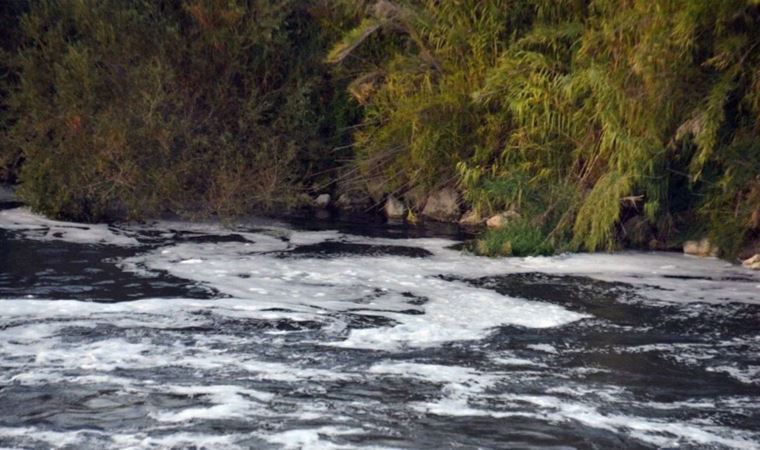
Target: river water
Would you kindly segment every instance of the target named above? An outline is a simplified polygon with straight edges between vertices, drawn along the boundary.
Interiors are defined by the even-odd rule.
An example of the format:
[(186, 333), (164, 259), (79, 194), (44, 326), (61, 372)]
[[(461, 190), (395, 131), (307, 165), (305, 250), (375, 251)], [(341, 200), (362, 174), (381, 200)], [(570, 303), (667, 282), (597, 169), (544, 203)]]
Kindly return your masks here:
[(760, 275), (723, 261), (663, 253), (580, 254), (551, 257), (492, 259), (469, 256), (458, 249), (458, 237), (399, 227), (316, 226), (258, 221), (232, 226), (170, 222), (118, 226), (73, 224), (47, 220), (13, 204), (0, 211), (0, 448), (352, 448), (760, 448)]

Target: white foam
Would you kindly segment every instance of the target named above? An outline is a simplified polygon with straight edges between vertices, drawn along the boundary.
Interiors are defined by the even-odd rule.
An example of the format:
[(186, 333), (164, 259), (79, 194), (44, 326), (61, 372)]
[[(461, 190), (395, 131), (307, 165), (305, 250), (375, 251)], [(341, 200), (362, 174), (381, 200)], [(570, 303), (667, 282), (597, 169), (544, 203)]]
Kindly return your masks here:
[(500, 365), (509, 366), (525, 366), (546, 367), (546, 365), (529, 359), (516, 357), (510, 354), (506, 355), (498, 354), (493, 354), (488, 357), (495, 363)]
[(751, 437), (743, 433), (717, 426), (698, 426), (688, 423), (676, 421), (671, 419), (663, 420), (652, 419), (627, 415), (605, 414), (600, 412), (596, 407), (578, 402), (551, 396), (538, 396), (516, 395), (511, 397), (513, 400), (522, 401), (536, 406), (546, 411), (544, 415), (548, 420), (560, 422), (575, 421), (594, 428), (605, 429), (614, 432), (625, 432), (643, 441), (662, 447), (680, 446), (687, 443), (704, 445), (715, 444), (738, 448), (758, 448), (757, 444), (753, 442)]
[(671, 252), (650, 252), (628, 251), (613, 253), (577, 253), (543, 257), (482, 258), (469, 255), (447, 248), (456, 242), (438, 239), (413, 239), (398, 241), (383, 239), (374, 239), (375, 243), (394, 243), (398, 245), (412, 245), (427, 249), (435, 254), (437, 265), (442, 273), (460, 274), (471, 278), (517, 273), (536, 272), (559, 275), (572, 275), (585, 276), (602, 281), (628, 283), (636, 287), (637, 293), (647, 296), (649, 300), (679, 303), (700, 302), (722, 304), (728, 302), (760, 304), (760, 273), (716, 258), (702, 258)]
[(681, 303), (698, 302), (722, 304), (729, 302), (760, 304), (760, 273), (719, 259), (710, 257), (702, 258), (671, 252), (652, 252), (626, 251), (615, 253), (577, 253), (543, 257), (484, 258), (463, 254), (459, 251), (448, 248), (456, 242), (443, 239), (409, 239), (405, 240), (373, 239), (365, 242), (421, 247), (435, 254), (435, 260), (441, 272), (473, 278), (516, 273), (537, 272), (559, 275), (572, 275), (585, 276), (602, 281), (627, 283), (636, 287), (638, 293), (653, 301)]
[[(325, 437), (358, 434), (364, 434), (365, 430), (357, 428), (330, 425), (316, 428), (290, 430), (265, 436), (265, 440), (279, 445), (284, 449), (311, 450), (355, 449), (357, 447), (352, 445), (339, 445), (324, 439)], [(368, 449), (392, 449), (392, 447), (361, 446), (361, 448)]]
[[(721, 445), (754, 449), (756, 435), (701, 419), (692, 421), (652, 418), (618, 412), (617, 404), (666, 411), (672, 404), (636, 403), (625, 389), (594, 385), (593, 389), (574, 385), (579, 375), (605, 371), (597, 367), (553, 368), (560, 355), (573, 349), (564, 345), (528, 344), (523, 347), (533, 351), (482, 349), (495, 371), (484, 372), (472, 367), (393, 361), (400, 349), (438, 346), (450, 342), (482, 339), (501, 326), (536, 328), (559, 327), (587, 317), (554, 304), (508, 297), (455, 279), (535, 271), (547, 273), (585, 275), (604, 280), (629, 282), (646, 291), (648, 285), (662, 288), (652, 294), (656, 301), (756, 301), (749, 296), (758, 283), (724, 281), (731, 276), (756, 277), (726, 263), (667, 254), (569, 255), (545, 258), (485, 259), (446, 248), (454, 242), (443, 239), (373, 239), (332, 232), (300, 232), (275, 228), (262, 232), (231, 230), (208, 224), (186, 226), (184, 230), (222, 235), (235, 232), (250, 242), (182, 243), (158, 248), (120, 262), (121, 267), (144, 276), (165, 271), (177, 277), (207, 285), (230, 297), (213, 300), (175, 299), (146, 299), (126, 303), (102, 304), (60, 300), (2, 300), (0, 360), (8, 370), (0, 375), (0, 383), (27, 386), (61, 383), (118, 385), (126, 395), (174, 394), (198, 399), (196, 404), (153, 409), (150, 414), (162, 431), (140, 430), (133, 433), (53, 432), (31, 428), (0, 428), (0, 436), (21, 438), (26, 432), (51, 445), (61, 442), (74, 447), (91, 446), (94, 438), (105, 447), (129, 448), (198, 446), (212, 448), (234, 448), (251, 435), (208, 435), (166, 431), (189, 422), (296, 418), (295, 428), (256, 433), (256, 438), (287, 448), (352, 448), (334, 443), (341, 436), (374, 432), (326, 402), (319, 404), (308, 400), (293, 404), (292, 389), (328, 397), (331, 386), (390, 378), (435, 384), (440, 396), (405, 405), (415, 413), (465, 417), (523, 417), (551, 423), (573, 423), (626, 435), (656, 446)], [(343, 348), (372, 349), (368, 365), (356, 367), (325, 365), (300, 355), (279, 359), (297, 331), (231, 332), (220, 329), (217, 320), (315, 322), (321, 341), (297, 343), (328, 345), (330, 354), (344, 354)], [(757, 384), (758, 366), (731, 365), (715, 357), (726, 349), (741, 348), (742, 342), (708, 344), (654, 344), (636, 347), (613, 347), (610, 351), (631, 352), (655, 351), (682, 363), (725, 373), (745, 383)], [(433, 254), (427, 258), (381, 256), (281, 257), (296, 245), (316, 244), (327, 240), (424, 248)], [(198, 385), (170, 384), (120, 375), (122, 368), (156, 371), (170, 367), (196, 374)], [(546, 388), (541, 396), (502, 392), (518, 376), (520, 384), (565, 379), (568, 385)], [(90, 341), (67, 341), (65, 327), (89, 328), (98, 338)], [(716, 399), (722, 411), (733, 401), (737, 408), (753, 409), (752, 398)], [(709, 402), (683, 401), (678, 408), (709, 412), (717, 407)], [(47, 239), (51, 224), (28, 228), (11, 224), (21, 233), (41, 233), (36, 238)], [(364, 329), (349, 325), (355, 316), (384, 319)], [(105, 228), (104, 242), (132, 236)], [(372, 400), (358, 399), (354, 408), (372, 409)], [(164, 330), (176, 330), (176, 343), (170, 331), (155, 341), (150, 336)], [(694, 281), (667, 277), (684, 275), (710, 278)], [(279, 411), (277, 401), (287, 402), (288, 412)], [(82, 239), (79, 235), (62, 233), (62, 239)], [(214, 382), (202, 377), (214, 373)], [(109, 331), (97, 334), (100, 325)]]
[(748, 384), (760, 385), (760, 366), (754, 365), (750, 365), (742, 368), (733, 366), (723, 365), (710, 367), (706, 370), (714, 372), (721, 372), (726, 373), (735, 379), (743, 383)]
[(575, 254), (544, 257), (512, 258), (507, 261), (511, 271), (534, 271), (553, 274), (581, 275), (604, 281), (628, 283), (638, 287), (637, 293), (647, 296), (651, 300), (681, 303), (688, 302), (722, 303), (737, 302), (760, 304), (760, 274), (737, 265), (715, 258), (701, 258), (676, 253), (656, 252), (649, 253), (628, 251), (614, 254)]
[(16, 438), (21, 438), (28, 442), (37, 442), (41, 441), (57, 447), (62, 448), (69, 446), (75, 446), (81, 442), (82, 436), (85, 432), (79, 431), (58, 432), (39, 429), (34, 427), (0, 427), (0, 436)]
[[(266, 410), (266, 405), (262, 405), (261, 402), (267, 402), (274, 398), (273, 394), (247, 389), (232, 385), (216, 386), (170, 386), (165, 388), (167, 392), (183, 395), (202, 397), (211, 402), (213, 406), (187, 408), (180, 411), (163, 411), (152, 414), (153, 417), (162, 422), (184, 422), (199, 419), (219, 419), (242, 418), (254, 415), (263, 415)], [(255, 402), (249, 399), (254, 398)]]
[(403, 376), (409, 378), (413, 378), (436, 383), (444, 383), (448, 384), (453, 383), (463, 384), (469, 382), (475, 382), (479, 385), (483, 385), (486, 379), (480, 372), (466, 367), (416, 363), (410, 362), (396, 362), (386, 361), (372, 365), (369, 370), (370, 373), (386, 375)]
[[(332, 343), (337, 346), (393, 350), (406, 345), (422, 347), (453, 341), (480, 339), (495, 327), (509, 325), (536, 328), (556, 327), (587, 317), (553, 304), (511, 298), (490, 290), (473, 287), (461, 282), (443, 280), (440, 275), (468, 276), (477, 272), (477, 267), (452, 259), (451, 251), (443, 248), (445, 240), (410, 240), (404, 244), (426, 244), (439, 254), (424, 259), (393, 256), (338, 256), (327, 259), (303, 257), (285, 258), (269, 253), (269, 249), (257, 250), (256, 244), (240, 245), (236, 243), (198, 244), (183, 243), (125, 260), (122, 266), (129, 270), (152, 270), (168, 272), (175, 276), (209, 285), (234, 298), (250, 300), (262, 308), (284, 308), (303, 313), (319, 314), (349, 311), (386, 317), (399, 323), (395, 326), (352, 330), (347, 339)], [(291, 232), (291, 242), (316, 242), (318, 238), (335, 237), (335, 233), (309, 233)], [(409, 304), (404, 292), (428, 299), (427, 303), (418, 307)], [(400, 313), (411, 308), (425, 312), (417, 315)], [(353, 236), (352, 242), (363, 242)], [(377, 239), (364, 241), (377, 244)], [(373, 298), (378, 291), (385, 294)]]
[(149, 448), (185, 448), (192, 447), (212, 449), (241, 449), (246, 448), (235, 444), (245, 437), (237, 434), (212, 435), (197, 433), (180, 432), (174, 433), (162, 433), (157, 436), (149, 436), (144, 432), (137, 432), (126, 434), (110, 432), (103, 432), (91, 429), (60, 432), (50, 431), (35, 427), (0, 427), (0, 436), (19, 439), (23, 443), (23, 447), (18, 448), (42, 447), (41, 443), (48, 448), (117, 448), (121, 450), (139, 450)]
[(149, 436), (142, 432), (130, 434), (120, 434), (110, 435), (110, 440), (114, 443), (113, 447), (126, 450), (139, 450), (149, 448), (167, 449), (182, 448), (227, 449), (233, 450), (249, 448), (249, 446), (244, 446), (237, 444), (247, 437), (243, 435), (230, 433), (215, 435), (200, 433), (184, 432), (170, 433), (168, 434), (162, 433), (156, 436)]
[(760, 349), (760, 336), (745, 338), (734, 338), (729, 340), (706, 343), (673, 343), (651, 344), (635, 346), (626, 346), (615, 348), (617, 353), (635, 353), (656, 352), (664, 358), (672, 360), (680, 364), (693, 367), (697, 370), (724, 373), (743, 383), (753, 385), (760, 385), (760, 365), (750, 363), (741, 365), (741, 363), (726, 364), (724, 360), (728, 356), (740, 361), (748, 355), (755, 355)]
[[(24, 207), (0, 211), (0, 227), (15, 231), (30, 239), (47, 240), (60, 240), (78, 243), (92, 243), (131, 246), (138, 244), (136, 236), (145, 231), (162, 232), (167, 239), (174, 237), (177, 231), (181, 231), (222, 236), (238, 234), (255, 243), (242, 245), (250, 252), (272, 252), (286, 250), (294, 245), (307, 245), (331, 240), (385, 245), (421, 247), (433, 253), (436, 257), (423, 260), (421, 265), (429, 266), (433, 261), (438, 268), (437, 273), (474, 277), (535, 271), (545, 273), (582, 275), (605, 281), (615, 281), (629, 283), (640, 287), (639, 293), (658, 301), (723, 303), (730, 301), (760, 304), (760, 274), (715, 258), (700, 258), (676, 253), (654, 252), (622, 252), (614, 254), (569, 254), (547, 257), (503, 258), (494, 259), (470, 256), (448, 248), (457, 242), (435, 238), (409, 239), (369, 238), (347, 235), (334, 231), (309, 232), (288, 230), (271, 221), (258, 220), (268, 228), (254, 233), (242, 226), (223, 226), (219, 224), (161, 221), (146, 225), (122, 225), (113, 228), (102, 224), (82, 224), (49, 220)], [(197, 256), (185, 258), (186, 264), (201, 264), (195, 261), (203, 257)], [(198, 244), (196, 255), (204, 249), (203, 244)], [(174, 246), (162, 250), (169, 252), (174, 251)], [(746, 281), (737, 282), (738, 277)]]
[[(249, 338), (245, 336), (238, 337), (210, 332), (194, 336), (195, 346), (157, 344), (149, 340), (110, 336), (89, 342), (62, 342), (59, 338), (64, 327), (78, 327), (93, 328), (100, 323), (127, 330), (134, 328), (176, 329), (210, 325), (214, 316), (230, 316), (239, 319), (251, 316), (274, 318), (288, 316), (285, 312), (259, 312), (262, 306), (234, 299), (222, 299), (214, 301), (153, 299), (114, 304), (102, 304), (70, 301), (16, 300), (4, 300), (2, 316), (6, 318), (39, 320), (57, 318), (56, 322), (37, 322), (0, 329), (0, 358), (6, 366), (19, 369), (14, 375), (0, 374), (0, 381), (30, 384), (44, 384), (58, 379), (61, 371), (84, 370), (102, 374), (112, 372), (119, 368), (150, 369), (172, 366), (214, 371), (237, 370), (248, 374), (252, 379), (291, 382), (307, 380), (347, 380), (351, 376), (331, 370), (301, 367), (296, 362), (284, 363), (257, 360), (255, 355), (241, 355), (226, 351), (230, 346), (245, 344)], [(124, 380), (107, 378), (99, 381), (120, 383)], [(254, 395), (249, 391), (246, 396)]]
[(412, 363), (383, 362), (375, 365), (370, 368), (371, 373), (416, 379), (428, 382), (443, 384), (441, 389), (442, 397), (434, 402), (417, 402), (410, 405), (411, 408), (422, 412), (440, 415), (463, 416), (487, 416), (492, 414), (491, 412), (471, 407), (469, 402), (475, 399), (496, 382), (503, 374), (496, 372), (485, 374), (475, 370), (463, 367)]
[(551, 354), (557, 354), (559, 353), (556, 347), (553, 346), (548, 344), (530, 344), (525, 347), (527, 348), (538, 351)]
[[(552, 423), (577, 422), (590, 427), (625, 434), (653, 445), (669, 447), (687, 445), (717, 445), (735, 448), (760, 448), (751, 433), (731, 429), (702, 419), (698, 424), (669, 419), (664, 420), (637, 416), (601, 412), (597, 406), (586, 402), (602, 401), (611, 404), (626, 402), (625, 391), (620, 387), (590, 388), (568, 385), (547, 389), (546, 395), (532, 395), (504, 393), (496, 397), (510, 409), (495, 410), (480, 406), (489, 403), (480, 401), (494, 397), (487, 392), (505, 378), (511, 377), (510, 373), (484, 372), (464, 367), (409, 363), (383, 362), (370, 367), (370, 373), (414, 379), (443, 385), (440, 391), (441, 397), (435, 400), (415, 403), (409, 405), (418, 411), (442, 416), (463, 417), (487, 416), (496, 418), (525, 417)], [(661, 409), (686, 408), (711, 410), (716, 406), (713, 402), (695, 401), (670, 404), (646, 404), (646, 406)], [(737, 406), (747, 407), (743, 402)]]
[(577, 422), (589, 427), (629, 435), (644, 442), (661, 447), (679, 447), (685, 445), (716, 445), (737, 448), (755, 449), (760, 448), (753, 434), (702, 421), (698, 424), (669, 419), (662, 420), (631, 415), (624, 415), (600, 412), (596, 406), (579, 401), (569, 400), (566, 396), (503, 394), (500, 399), (515, 406), (522, 404), (527, 406), (527, 410), (493, 410), (471, 407), (468, 403), (478, 398), (479, 393), (470, 389), (467, 395), (461, 395), (462, 390), (455, 390), (453, 394), (443, 389), (444, 397), (435, 401), (418, 403), (412, 406), (421, 411), (444, 416), (487, 416), (496, 418), (527, 417), (552, 423), (570, 423)]
[(52, 220), (34, 213), (28, 207), (22, 207), (14, 209), (0, 210), (0, 228), (16, 231), (28, 239), (47, 241), (55, 240), (85, 244), (104, 244), (122, 246), (133, 246), (138, 244), (137, 240), (126, 232), (109, 227), (104, 224), (87, 224)]

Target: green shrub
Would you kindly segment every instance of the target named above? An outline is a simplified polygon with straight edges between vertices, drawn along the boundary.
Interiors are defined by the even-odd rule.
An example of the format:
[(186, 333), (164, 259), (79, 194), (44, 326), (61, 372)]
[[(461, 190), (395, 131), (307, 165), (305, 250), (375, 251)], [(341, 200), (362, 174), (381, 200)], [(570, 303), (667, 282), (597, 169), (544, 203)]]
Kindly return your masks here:
[(478, 254), (486, 256), (521, 256), (552, 255), (556, 250), (539, 227), (526, 220), (522, 219), (509, 222), (505, 227), (488, 230), (474, 242), (474, 251)]

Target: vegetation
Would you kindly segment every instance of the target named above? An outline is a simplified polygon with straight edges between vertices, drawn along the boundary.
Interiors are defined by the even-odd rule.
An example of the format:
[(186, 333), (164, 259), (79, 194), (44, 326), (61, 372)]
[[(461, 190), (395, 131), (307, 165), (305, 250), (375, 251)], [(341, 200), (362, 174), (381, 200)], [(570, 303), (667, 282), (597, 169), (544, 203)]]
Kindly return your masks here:
[(185, 0), (69, 0), (19, 0), (18, 7), (4, 7), (3, 18), (24, 15), (18, 33), (3, 35), (5, 79), (1, 97), (0, 177), (19, 180), (21, 194), (33, 207), (50, 215), (94, 220), (116, 216), (141, 217), (165, 211), (231, 215), (294, 200), (299, 192), (349, 179), (375, 195), (392, 194), (406, 198), (414, 213), (420, 196), (445, 186), (457, 186), (466, 205), (483, 215), (516, 209), (524, 219), (486, 235), (475, 248), (485, 254), (527, 254), (566, 250), (608, 250), (626, 244), (663, 248), (687, 237), (707, 235), (730, 257), (760, 234), (760, 0), (378, 0)]
[(508, 223), (504, 227), (488, 231), (482, 238), (476, 241), (473, 250), (479, 254), (487, 256), (515, 256), (548, 255), (553, 254), (555, 250), (552, 244), (547, 240), (546, 235), (539, 227), (526, 220), (522, 219)]
[(367, 29), (386, 42), (386, 51), (367, 65), (367, 73), (379, 73), (371, 96), (365, 96), (365, 126), (356, 135), (358, 163), (397, 189), (457, 182), (469, 204), (486, 213), (513, 208), (534, 219), (550, 243), (559, 248), (598, 250), (614, 248), (620, 240), (620, 225), (632, 216), (642, 215), (655, 236), (651, 245), (663, 246), (696, 223), (716, 241), (730, 255), (756, 234), (760, 181), (760, 2), (753, 0), (707, 2), (700, 0), (561, 0), (497, 0), (442, 2), (417, 0), (393, 3), (381, 0), (363, 23), (335, 48), (342, 51), (362, 51), (352, 40), (369, 40)]
[(332, 84), (322, 59), (327, 46), (337, 32), (329, 10), (316, 2), (293, 0), (231, 2), (224, 0), (165, 1), (77, 0), (65, 1), (31, 0), (29, 11), (20, 21), (23, 43), (8, 64), (20, 77), (6, 101), (9, 118), (2, 145), (2, 160), (18, 174), (21, 195), (31, 206), (51, 216), (95, 220), (111, 217), (142, 217), (166, 211), (228, 215), (292, 200), (303, 177), (333, 164), (324, 157), (341, 124), (342, 91)]

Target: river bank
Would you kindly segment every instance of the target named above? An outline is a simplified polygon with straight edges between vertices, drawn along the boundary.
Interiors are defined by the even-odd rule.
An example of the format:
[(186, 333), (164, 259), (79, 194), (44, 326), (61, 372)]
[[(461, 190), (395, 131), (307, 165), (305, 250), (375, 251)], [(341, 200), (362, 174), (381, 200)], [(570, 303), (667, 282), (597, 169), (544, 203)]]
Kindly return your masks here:
[[(520, 221), (520, 215), (512, 211), (502, 212), (489, 217), (482, 217), (472, 210), (463, 210), (458, 200), (458, 193), (453, 192), (443, 195), (447, 200), (440, 201), (441, 195), (435, 194), (416, 200), (416, 206), (408, 205), (392, 196), (375, 201), (367, 194), (347, 193), (338, 195), (322, 194), (314, 196), (302, 195), (297, 207), (283, 209), (278, 212), (270, 211), (265, 215), (231, 218), (203, 218), (203, 222), (233, 223), (248, 220), (259, 220), (263, 217), (313, 229), (337, 229), (348, 232), (359, 230), (365, 234), (374, 229), (383, 234), (392, 228), (405, 237), (441, 236), (465, 241), (462, 246), (474, 253), (486, 256), (527, 256), (519, 253), (514, 254), (509, 239), (522, 238), (523, 228), (511, 233), (505, 229), (516, 220)], [(643, 223), (634, 216), (619, 226), (621, 246), (617, 250), (643, 250), (677, 252), (700, 257), (712, 257), (721, 256), (721, 250), (707, 238), (691, 239), (676, 238), (668, 244), (654, 239), (652, 231), (642, 230)], [(760, 264), (754, 264), (760, 253), (760, 239), (744, 245), (735, 257), (725, 259), (740, 264), (747, 261), (746, 267), (760, 271)], [(12, 186), (0, 186), (0, 207), (7, 208), (24, 206), (15, 194)], [(542, 245), (543, 239), (539, 234), (535, 243), (528, 244), (526, 254), (542, 254), (534, 247)], [(182, 220), (178, 214), (164, 214), (163, 219)], [(547, 255), (555, 252), (550, 246)], [(629, 235), (637, 235), (638, 237), (625, 238)]]

